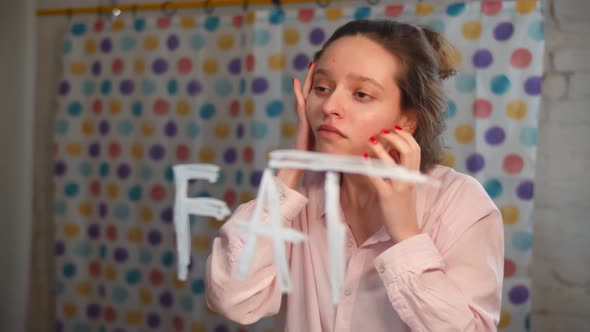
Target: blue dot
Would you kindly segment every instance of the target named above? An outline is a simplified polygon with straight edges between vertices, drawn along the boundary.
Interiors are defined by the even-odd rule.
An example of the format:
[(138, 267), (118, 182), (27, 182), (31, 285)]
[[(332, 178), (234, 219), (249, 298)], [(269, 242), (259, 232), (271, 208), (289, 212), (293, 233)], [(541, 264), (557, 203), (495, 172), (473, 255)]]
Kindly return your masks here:
[(438, 19), (428, 22), (427, 25), (429, 26), (435, 30), (441, 33), (444, 33), (445, 31), (445, 25), (443, 21)]
[[(145, 265), (149, 265), (151, 263), (152, 259), (152, 254), (151, 250), (145, 248), (141, 248), (139, 252), (139, 262)], [(137, 272), (137, 277), (132, 279), (134, 280), (138, 280), (133, 282), (134, 283), (139, 281), (141, 276), (141, 272), (140, 274), (138, 270)], [(128, 283), (132, 284), (131, 283), (129, 277), (127, 279)]]
[(271, 35), (269, 30), (260, 28), (261, 29), (255, 29), (253, 32), (252, 38), (252, 42), (255, 46), (262, 47), (266, 46), (270, 41), (271, 39)]
[(266, 122), (256, 121), (252, 123), (251, 131), (252, 133), (252, 137), (256, 139), (260, 139), (264, 138), (267, 135), (268, 129)]
[(161, 260), (163, 265), (167, 267), (171, 267), (174, 263), (175, 259), (174, 253), (170, 251), (166, 251), (162, 256), (162, 258)]
[(498, 95), (501, 95), (507, 92), (510, 88), (511, 83), (509, 78), (505, 75), (501, 74), (494, 77), (491, 82), (491, 88), (492, 92)]
[(94, 82), (90, 80), (86, 80), (82, 85), (82, 89), (83, 93), (86, 97), (90, 97), (91, 96), (95, 93), (96, 87)]
[(200, 128), (198, 124), (196, 123), (188, 123), (186, 129), (186, 135), (190, 138), (194, 138), (198, 136), (200, 132)]
[(106, 177), (109, 175), (110, 171), (110, 167), (108, 163), (104, 162), (100, 164), (99, 169), (99, 173), (101, 177)]
[(134, 101), (131, 107), (132, 111), (132, 114), (136, 117), (140, 117), (142, 114), (143, 110), (143, 106), (141, 102), (139, 101)]
[(131, 121), (127, 120), (123, 120), (118, 123), (117, 129), (120, 135), (124, 136), (128, 136), (132, 131), (133, 129), (133, 125)]
[(68, 124), (67, 120), (61, 119), (57, 119), (54, 126), (54, 132), (59, 135), (61, 135), (65, 134), (68, 130), (69, 125)]
[(526, 251), (531, 249), (532, 247), (533, 241), (533, 237), (531, 233), (530, 232), (522, 231), (516, 231), (516, 232), (512, 234), (512, 246), (516, 249), (520, 251)]
[(274, 100), (267, 104), (266, 110), (266, 114), (271, 118), (275, 118), (280, 117), (283, 111), (283, 105), (282, 101), (278, 100)]
[(82, 322), (77, 322), (73, 325), (72, 330), (72, 332), (90, 332), (91, 330), (90, 326), (86, 323)]
[(198, 295), (203, 294), (203, 293), (205, 289), (205, 284), (203, 280), (201, 279), (195, 279), (192, 284), (191, 286), (192, 292), (196, 295)]
[(538, 41), (543, 41), (544, 39), (544, 25), (543, 21), (539, 20), (535, 21), (534, 21), (529, 24), (528, 32), (528, 36), (533, 40)]
[(176, 94), (178, 90), (178, 83), (176, 80), (172, 79), (168, 81), (167, 88), (169, 94), (173, 96), (176, 95)]
[(235, 184), (237, 185), (241, 185), (243, 181), (244, 177), (243, 171), (239, 170), (235, 172)]
[(460, 15), (464, 12), (465, 8), (466, 7), (464, 3), (457, 3), (455, 4), (451, 4), (447, 7), (446, 11), (449, 16), (456, 16)]
[(106, 246), (107, 245), (101, 244), (99, 248), (99, 256), (101, 259), (105, 259), (106, 258), (108, 254), (108, 250)]
[(156, 85), (154, 81), (148, 79), (144, 79), (141, 84), (141, 89), (144, 95), (148, 96), (152, 95), (155, 91), (156, 89)]
[(218, 176), (218, 178), (216, 184), (221, 186), (225, 184), (225, 177), (226, 179), (225, 171), (222, 169), (220, 169)]
[(138, 185), (131, 187), (128, 192), (128, 196), (130, 200), (135, 202), (141, 200), (142, 196), (142, 187)]
[(56, 216), (64, 216), (67, 210), (67, 206), (65, 202), (61, 200), (54, 203), (54, 212)]
[(120, 43), (120, 47), (124, 52), (128, 52), (134, 49), (136, 45), (136, 39), (133, 37), (129, 36), (125, 36), (121, 39)]
[(169, 182), (173, 182), (174, 181), (174, 177), (173, 166), (172, 164), (164, 169), (164, 179)]
[[(126, 280), (128, 284), (133, 285), (140, 283), (142, 278), (141, 277), (142, 275), (140, 270), (138, 269), (132, 269), (126, 272)], [(151, 253), (149, 252), (144, 251), (140, 251), (140, 261), (145, 264), (149, 263), (151, 260)]]
[(215, 31), (219, 26), (220, 22), (219, 17), (215, 16), (210, 16), (212, 17), (207, 17), (207, 19), (205, 21), (205, 29), (211, 32)]
[(445, 111), (445, 119), (450, 119), (454, 118), (457, 112), (457, 107), (456, 103), (452, 100), (449, 99), (447, 102), (447, 107)]
[(72, 102), (71, 102), (68, 107), (68, 113), (69, 115), (74, 117), (79, 116), (82, 112), (82, 106), (80, 102), (76, 101)]
[(503, 187), (500, 181), (496, 179), (492, 179), (487, 181), (486, 181), (483, 186), (486, 191), (491, 198), (495, 199), (501, 195), (503, 190)]
[(76, 272), (76, 266), (72, 263), (68, 263), (63, 266), (63, 273), (64, 277), (69, 278), (75, 276)]
[(114, 215), (117, 219), (124, 220), (128, 218), (130, 213), (128, 205), (124, 203), (119, 203), (115, 206), (114, 211)]
[(153, 172), (149, 165), (144, 165), (141, 167), (140, 174), (141, 178), (145, 181), (147, 181), (151, 179)]
[(269, 22), (274, 25), (278, 25), (284, 22), (285, 18), (285, 12), (281, 9), (274, 9), (269, 12)]
[(197, 34), (198, 35), (193, 35), (190, 40), (190, 44), (191, 48), (195, 51), (200, 51), (205, 45), (206, 41), (202, 36)]
[(460, 73), (456, 78), (455, 84), (458, 91), (464, 93), (470, 93), (474, 91), (476, 84), (476, 79), (474, 75), (469, 73)]
[(134, 22), (134, 29), (138, 32), (140, 32), (144, 30), (146, 26), (146, 22), (144, 18), (136, 18)]
[(71, 33), (76, 36), (80, 36), (84, 34), (86, 31), (86, 25), (83, 23), (75, 23), (77, 24), (73, 24), (71, 28)]
[(245, 95), (247, 86), (247, 83), (245, 78), (240, 78), (239, 85), (239, 94), (241, 95)]
[(521, 129), (520, 136), (520, 140), (521, 144), (527, 147), (533, 147), (537, 145), (537, 129), (532, 127), (525, 127)]
[(74, 251), (78, 256), (82, 258), (89, 258), (92, 252), (92, 248), (89, 242), (82, 242), (77, 244), (74, 250)]
[(79, 187), (77, 183), (67, 183), (64, 188), (64, 192), (66, 196), (67, 197), (72, 198), (70, 197), (74, 197), (78, 194), (79, 190)]
[(228, 97), (233, 91), (233, 85), (231, 81), (227, 79), (220, 79), (215, 82), (215, 90), (217, 95), (221, 97)]
[(210, 119), (214, 116), (216, 111), (214, 105), (209, 103), (205, 103), (207, 104), (203, 104), (200, 109), (199, 112), (201, 119), (205, 120), (209, 120)]
[(189, 313), (192, 313), (193, 307), (193, 301), (191, 296), (184, 296), (179, 299), (179, 301), (180, 307), (185, 311)]
[(92, 164), (88, 161), (82, 161), (80, 165), (79, 166), (79, 171), (83, 178), (84, 177), (89, 177), (92, 173)]
[(371, 8), (369, 7), (360, 7), (356, 9), (354, 13), (354, 18), (357, 20), (366, 19), (370, 16), (371, 12)]
[(72, 48), (72, 44), (71, 40), (68, 39), (64, 41), (63, 44), (62, 50), (64, 54), (67, 54), (71, 52)]
[(125, 302), (126, 301), (128, 297), (128, 293), (126, 289), (122, 287), (116, 287), (113, 289), (112, 296), (113, 300), (117, 303), (121, 304)]
[(107, 80), (104, 80), (101, 84), (100, 89), (101, 93), (106, 96), (106, 95), (110, 94), (110, 93), (112, 89), (112, 85), (111, 81)]
[(282, 79), (282, 89), (283, 93), (289, 94), (293, 93), (293, 87), (292, 78), (285, 76)]

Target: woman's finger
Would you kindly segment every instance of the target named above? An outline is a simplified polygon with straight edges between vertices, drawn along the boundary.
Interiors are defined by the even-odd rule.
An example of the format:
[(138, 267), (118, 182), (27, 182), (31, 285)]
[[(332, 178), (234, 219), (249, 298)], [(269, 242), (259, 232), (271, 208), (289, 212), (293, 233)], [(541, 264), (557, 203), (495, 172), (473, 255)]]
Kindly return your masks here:
[(313, 81), (313, 72), (315, 68), (315, 63), (311, 62), (309, 65), (304, 82), (303, 87), (303, 95), (305, 99), (306, 99), (311, 89)]
[(414, 146), (409, 144), (403, 136), (397, 131), (379, 135), (379, 140), (399, 153), (400, 159), (400, 164), (405, 167), (411, 170), (415, 170), (419, 169), (420, 153), (419, 146)]

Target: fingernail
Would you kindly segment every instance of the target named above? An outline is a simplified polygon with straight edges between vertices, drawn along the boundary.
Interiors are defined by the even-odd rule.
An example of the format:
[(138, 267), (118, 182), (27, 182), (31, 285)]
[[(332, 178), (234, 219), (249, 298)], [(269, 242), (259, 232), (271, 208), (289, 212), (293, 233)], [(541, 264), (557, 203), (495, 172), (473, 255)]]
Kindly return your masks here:
[(396, 130), (402, 130), (402, 127), (401, 127), (397, 125), (395, 127)]
[(370, 142), (374, 144), (378, 143), (377, 142), (377, 139), (373, 136), (371, 137), (370, 138)]
[(364, 159), (368, 159), (369, 156), (367, 152), (366, 151), (363, 155)]
[(386, 134), (390, 133), (390, 130), (384, 129), (382, 132), (382, 134)]

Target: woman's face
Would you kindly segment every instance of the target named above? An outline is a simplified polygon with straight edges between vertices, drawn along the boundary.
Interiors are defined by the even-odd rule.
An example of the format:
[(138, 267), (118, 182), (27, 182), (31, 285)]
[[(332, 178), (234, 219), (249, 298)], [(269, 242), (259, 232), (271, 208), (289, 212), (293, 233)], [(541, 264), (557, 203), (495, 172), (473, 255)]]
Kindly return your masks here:
[(332, 43), (324, 52), (316, 64), (313, 76), (312, 89), (307, 99), (306, 108), (308, 120), (315, 138), (315, 151), (326, 153), (356, 155), (360, 156), (367, 152), (370, 137), (378, 135), (383, 129), (392, 130), (397, 125), (407, 128), (408, 120), (402, 113), (400, 107), (401, 91), (393, 79), (400, 68), (396, 58), (378, 44), (365, 37), (359, 35), (343, 37)]

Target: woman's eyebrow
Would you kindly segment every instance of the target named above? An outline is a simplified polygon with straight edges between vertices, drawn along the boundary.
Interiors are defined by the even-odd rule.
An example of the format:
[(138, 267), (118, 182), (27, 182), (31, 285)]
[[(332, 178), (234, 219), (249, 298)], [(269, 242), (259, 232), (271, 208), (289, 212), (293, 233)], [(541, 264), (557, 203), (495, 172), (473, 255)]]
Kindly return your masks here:
[[(377, 82), (376, 80), (369, 77), (357, 74), (351, 73), (347, 75), (347, 79), (354, 81), (361, 82), (366, 82), (371, 84), (383, 91), (385, 90), (382, 85)], [(314, 71), (314, 76), (318, 75), (321, 76), (325, 77), (330, 78), (331, 76), (329, 71), (325, 69), (319, 68)]]

